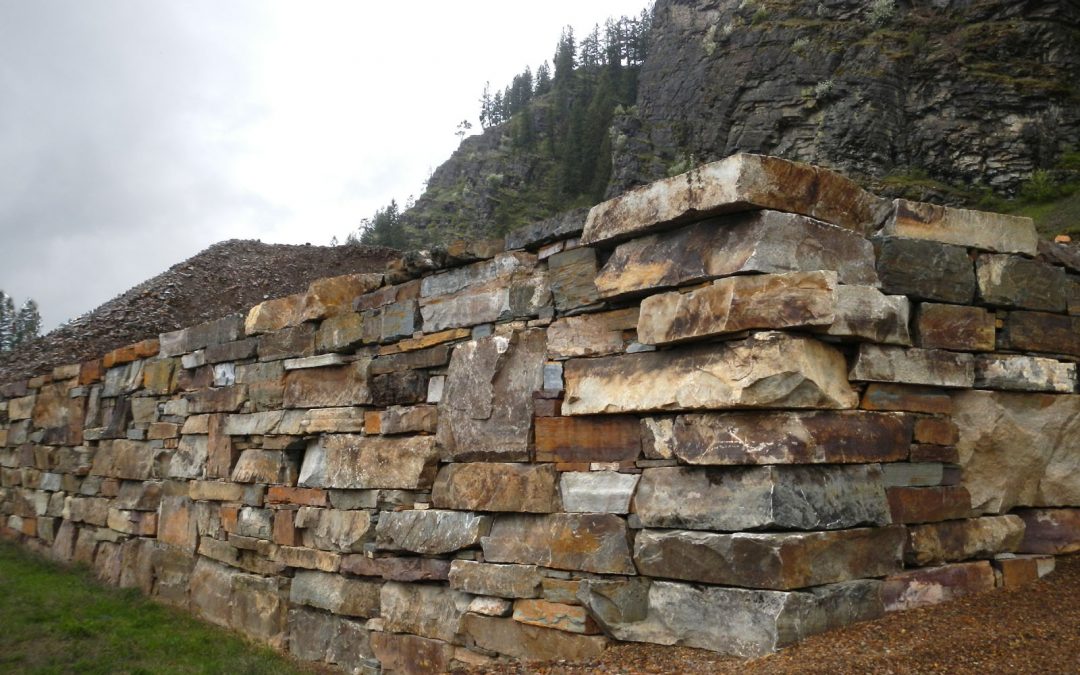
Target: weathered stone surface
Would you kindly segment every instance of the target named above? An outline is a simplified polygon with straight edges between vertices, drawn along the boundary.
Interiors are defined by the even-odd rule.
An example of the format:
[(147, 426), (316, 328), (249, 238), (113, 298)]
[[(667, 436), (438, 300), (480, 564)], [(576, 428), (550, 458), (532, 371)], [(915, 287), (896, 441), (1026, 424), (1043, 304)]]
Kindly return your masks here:
[(313, 487), (351, 489), (430, 489), (435, 477), (439, 456), (434, 437), (370, 437), (342, 434), (324, 435), (309, 445), (300, 470), (299, 483), (300, 487)]
[(885, 201), (864, 191), (851, 181), (828, 170), (772, 157), (738, 153), (720, 161), (699, 167), (687, 173), (641, 187), (593, 207), (589, 214), (582, 237), (583, 243), (592, 244), (623, 239), (682, 222), (707, 216), (760, 208), (804, 214), (863, 234), (882, 220), (888, 208)]
[(373, 539), (373, 531), (371, 513), (363, 510), (354, 510), (348, 511), (333, 509), (319, 509), (317, 525), (308, 528), (304, 535), (305, 544), (319, 549), (343, 552), (357, 552), (363, 550), (364, 544)]
[(567, 514), (559, 513), (543, 516), (511, 515), (497, 516), (489, 534), (481, 540), (486, 561), (496, 562), (531, 564), (562, 569), (617, 574), (635, 574), (627, 540), (627, 529), (625, 521), (617, 516), (608, 514)]
[(602, 636), (577, 635), (563, 631), (529, 625), (510, 619), (466, 614), (461, 623), (462, 633), (472, 639), (479, 648), (525, 661), (544, 661), (563, 660), (572, 661), (594, 659), (600, 655), (607, 646), (607, 639)]
[(827, 335), (864, 340), (877, 343), (907, 346), (912, 344), (909, 328), (910, 302), (903, 295), (886, 295), (874, 287), (859, 285), (841, 285), (836, 287), (836, 300), (833, 323), (817, 330)]
[(993, 351), (995, 345), (996, 315), (982, 308), (930, 303), (923, 303), (918, 306), (916, 317), (917, 346), (926, 349), (945, 349), (963, 351)]
[(208, 436), (183, 435), (176, 452), (172, 455), (167, 474), (171, 478), (204, 478), (206, 474), (206, 466), (208, 454)]
[(173, 357), (212, 345), (225, 343), (237, 340), (244, 335), (243, 328), (244, 322), (243, 315), (235, 314), (184, 329), (160, 335), (159, 340), (160, 356), (165, 357)]
[(1080, 357), (1080, 316), (1070, 316), (1028, 311), (1014, 311), (1008, 313), (1004, 323), (1004, 329), (1000, 337), (999, 346), (1006, 349), (1062, 354)]
[(364, 431), (365, 412), (363, 408), (355, 407), (342, 407), (300, 410), (287, 410), (274, 430), (278, 434), (299, 436), (320, 433), (359, 433)]
[(598, 268), (596, 252), (591, 248), (582, 247), (555, 254), (548, 258), (550, 284), (555, 306), (559, 312), (565, 312), (596, 303), (600, 299), (595, 284)]
[(507, 250), (520, 249), (533, 249), (553, 241), (575, 237), (581, 234), (589, 209), (581, 208), (562, 213), (547, 219), (534, 222), (511, 231), (506, 237), (505, 244)]
[(356, 298), (380, 287), (383, 282), (383, 274), (349, 274), (340, 276), (319, 279), (312, 282), (303, 298), (299, 313), (299, 321), (310, 321), (333, 317), (350, 310)]
[(443, 554), (474, 546), (488, 533), (492, 525), (491, 517), (464, 512), (437, 510), (408, 510), (406, 511), (384, 512), (380, 517), (376, 530), (378, 548), (386, 550), (403, 550), (423, 554)]
[(191, 608), (195, 614), (212, 623), (225, 627), (229, 626), (231, 614), (230, 610), (233, 580), (237, 573), (223, 566), (200, 557), (191, 575)]
[(910, 570), (889, 576), (884, 580), (882, 591), (885, 611), (900, 611), (939, 603), (966, 595), (995, 589), (995, 575), (990, 563), (986, 561), (965, 563), (957, 563), (923, 569)]
[(506, 599), (497, 597), (485, 596), (480, 596), (474, 598), (470, 603), (469, 608), (469, 612), (486, 616), (503, 617), (510, 616), (513, 611), (513, 601)]
[(121, 486), (118, 494), (113, 503), (116, 508), (131, 510), (145, 510), (156, 511), (159, 507), (163, 491), (163, 486), (161, 482), (147, 481), (125, 481)]
[(198, 540), (197, 523), (191, 500), (185, 496), (164, 496), (161, 501), (158, 522), (158, 539), (165, 543), (191, 552), (195, 551)]
[(728, 277), (715, 281), (710, 285), (683, 293), (675, 292), (649, 296), (642, 301), (637, 331), (639, 341), (645, 344), (668, 344), (753, 329), (775, 329), (830, 325), (835, 318), (837, 277), (835, 272), (817, 271)]
[(595, 356), (622, 353), (631, 341), (629, 337), (636, 329), (638, 321), (638, 307), (633, 307), (600, 313), (579, 315), (559, 318), (548, 327), (547, 348), (549, 357), (558, 359), (582, 356)]
[(558, 510), (557, 474), (553, 466), (504, 463), (467, 463), (445, 465), (439, 472), (432, 491), (432, 503), (436, 508), (464, 510), (539, 513), (549, 513)]
[(369, 369), (369, 374), (376, 375), (414, 369), (438, 368), (448, 364), (451, 357), (451, 349), (449, 345), (439, 344), (428, 348), (390, 354), (380, 356), (371, 362)]
[(883, 291), (890, 294), (906, 295), (919, 299), (969, 305), (975, 296), (976, 283), (973, 263), (964, 248), (927, 241), (887, 237), (879, 242), (877, 272), (880, 277)]
[(979, 256), (976, 263), (976, 272), (979, 288), (979, 297), (982, 302), (990, 305), (1053, 312), (1065, 312), (1067, 307), (1067, 278), (1063, 268), (1016, 256), (987, 254)]
[(907, 457), (912, 437), (912, 424), (909, 418), (899, 414), (855, 412), (737, 412), (680, 415), (675, 417), (653, 417), (642, 420), (642, 431), (646, 456), (661, 459), (677, 458), (684, 463), (696, 465), (783, 464), (844, 464), (900, 461)]
[(453, 642), (460, 631), (460, 622), (473, 596), (446, 587), (388, 582), (381, 587), (381, 614), (385, 630), (412, 634), (448, 642)]
[(935, 388), (893, 384), (875, 384), (868, 385), (861, 403), (861, 407), (868, 410), (885, 411), (901, 411), (934, 414), (950, 414), (953, 409), (952, 400), (948, 392)]
[(1065, 509), (1019, 509), (1014, 513), (1022, 519), (1025, 525), (1024, 535), (1018, 551), (1025, 553), (1051, 554), (1056, 555), (1074, 553), (1080, 551), (1080, 509), (1074, 508)]
[(455, 650), (452, 645), (440, 640), (435, 640), (413, 635), (381, 632), (372, 632), (370, 640), (371, 647), (375, 656), (381, 664), (383, 672), (408, 674), (437, 673), (450, 673)]
[(565, 366), (566, 396), (562, 410), (567, 415), (733, 407), (848, 408), (857, 405), (857, 396), (847, 383), (845, 358), (836, 349), (809, 338), (778, 333), (755, 333), (749, 339), (717, 345), (702, 345), (667, 351), (568, 361)]
[(607, 513), (624, 514), (629, 513), (631, 500), (640, 478), (640, 474), (628, 474), (609, 471), (592, 471), (588, 472), (567, 472), (560, 475), (560, 492), (562, 499), (562, 510), (571, 513)]
[(423, 298), (457, 293), (471, 286), (478, 285), (502, 278), (517, 271), (530, 269), (536, 265), (536, 257), (530, 254), (521, 252), (508, 252), (500, 254), (489, 260), (485, 260), (474, 264), (455, 268), (425, 277), (421, 280), (420, 295)]
[(1019, 548), (1024, 534), (1024, 521), (1016, 515), (994, 516), (927, 524), (908, 527), (908, 544), (905, 554), (905, 560), (909, 565), (921, 566), (979, 558), (988, 558), (999, 553), (1014, 552)]
[(364, 343), (383, 343), (410, 337), (416, 332), (421, 330), (421, 315), (418, 302), (414, 299), (407, 299), (402, 301), (367, 310), (362, 313), (363, 317), (362, 338)]
[(300, 570), (293, 578), (289, 600), (294, 604), (313, 606), (337, 614), (362, 617), (379, 616), (381, 583), (347, 578), (340, 575), (314, 571)]
[(595, 280), (601, 298), (617, 298), (641, 293), (645, 291), (687, 285), (715, 278), (753, 272), (764, 273), (806, 272), (820, 270), (836, 270), (841, 283), (878, 286), (878, 278), (874, 266), (873, 247), (866, 239), (850, 231), (805, 217), (772, 211), (761, 211), (705, 221), (676, 230), (640, 238), (618, 246)]
[(318, 570), (325, 572), (337, 572), (340, 566), (341, 556), (336, 553), (301, 547), (279, 546), (273, 552), (273, 559), (289, 567)]
[(1077, 364), (1039, 357), (1019, 355), (996, 355), (977, 355), (975, 363), (975, 387), (1000, 390), (1064, 393), (1071, 393), (1077, 390)]
[(965, 486), (944, 486), (940, 487), (891, 487), (886, 490), (893, 522), (910, 524), (966, 518), (972, 515), (971, 496)]
[(1080, 454), (1076, 450), (1076, 439), (1080, 437), (1080, 395), (1021, 394), (981, 391), (971, 391), (954, 394), (955, 413), (952, 418), (959, 428), (960, 438), (957, 444), (960, 463), (963, 468), (962, 483), (970, 491), (973, 508), (979, 513), (1004, 513), (1017, 506), (1071, 506), (1080, 503), (1080, 483), (1076, 480), (1080, 467)]
[(367, 370), (368, 360), (361, 360), (345, 366), (294, 370), (285, 374), (284, 408), (324, 408), (371, 404), (372, 400), (368, 384)]
[(641, 575), (723, 585), (780, 590), (787, 590), (870, 577), (880, 577), (900, 571), (906, 535), (904, 527), (885, 527), (806, 533), (744, 533), (726, 534), (672, 530), (644, 530), (636, 534), (634, 560)]
[(595, 417), (543, 417), (535, 419), (535, 460), (539, 462), (620, 462), (637, 460), (641, 452), (641, 438), (639, 420), (633, 416), (599, 416)]
[(191, 481), (188, 485), (188, 495), (192, 500), (240, 502), (243, 498), (245, 486), (231, 483), (212, 481)]
[(391, 581), (409, 582), (424, 581), (447, 581), (452, 561), (434, 558), (406, 557), (380, 557), (370, 558), (365, 555), (352, 555), (343, 557), (340, 571), (362, 576), (376, 576)]
[(364, 659), (374, 656), (370, 643), (369, 632), (362, 622), (304, 608), (295, 608), (288, 612), (289, 651), (292, 656), (303, 661), (323, 661), (339, 665), (349, 671), (361, 666)]
[(940, 462), (899, 462), (883, 465), (882, 469), (886, 488), (901, 487), (924, 487), (941, 486), (945, 479), (946, 473), (944, 464)]
[(237, 412), (247, 399), (247, 385), (234, 385), (200, 390), (187, 395), (189, 412), (195, 414), (222, 412)]
[[(842, 466), (774, 466), (713, 469), (678, 467), (658, 467), (644, 470), (635, 499), (635, 511), (645, 527), (680, 528), (725, 531), (764, 529), (811, 530), (848, 528), (863, 525), (882, 525), (890, 522), (880, 467), (876, 465), (846, 465)], [(731, 509), (730, 504), (739, 504), (739, 509)]]
[(938, 350), (893, 347), (867, 344), (861, 344), (850, 373), (850, 379), (860, 381), (893, 382), (907, 384), (962, 388), (971, 388), (974, 383), (974, 359), (972, 355)]
[(253, 307), (249, 310), (244, 322), (244, 333), (248, 335), (255, 335), (283, 329), (303, 323), (302, 312), (305, 296), (304, 292), (284, 297), (268, 300)]
[(544, 307), (550, 307), (551, 295), (546, 272), (532, 274), (522, 271), (508, 277), (498, 278), (483, 284), (470, 286), (456, 293), (431, 297), (420, 301), (424, 332), (430, 333), (456, 328), (500, 321), (515, 317), (522, 318), (537, 316)]
[(619, 640), (689, 646), (746, 657), (760, 656), (799, 641), (811, 635), (856, 622), (880, 617), (883, 612), (879, 581), (866, 580), (832, 584), (795, 592), (716, 587), (642, 579), (631, 581), (631, 585), (618, 581), (593, 581), (585, 584), (579, 596), (608, 634)]
[(94, 457), (90, 474), (130, 480), (144, 480), (161, 477), (165, 474), (164, 467), (167, 463), (168, 453), (142, 442), (119, 439), (101, 443)]
[(584, 607), (577, 605), (571, 605), (539, 599), (519, 599), (514, 602), (513, 609), (513, 620), (526, 624), (539, 626), (578, 634), (593, 635), (600, 632), (595, 622), (591, 618)]
[(543, 575), (535, 565), (494, 564), (463, 560), (454, 560), (450, 566), (449, 583), (452, 588), (474, 594), (493, 596), (504, 598), (540, 598)]
[(454, 461), (520, 461), (529, 459), (529, 439), (532, 422), (532, 393), (542, 387), (542, 371), (545, 349), (544, 331), (528, 330), (507, 336), (497, 335), (470, 341), (455, 347), (451, 361), (443, 395), (438, 406), (439, 413), (437, 438), (447, 460)]
[(258, 358), (263, 361), (311, 356), (314, 352), (316, 329), (314, 324), (307, 323), (278, 330), (264, 334), (259, 337)]
[(417, 405), (415, 406), (395, 406), (383, 411), (373, 411), (365, 413), (364, 422), (366, 432), (370, 434), (390, 435), (412, 433), (434, 433), (437, 429), (438, 414), (436, 406), (430, 405)]
[(373, 405), (380, 407), (413, 404), (423, 402), (426, 397), (428, 386), (428, 374), (422, 371), (409, 370), (371, 376), (368, 381)]
[(327, 319), (320, 324), (315, 336), (315, 349), (316, 353), (341, 352), (349, 351), (363, 341), (365, 325), (363, 318), (360, 313), (346, 312)]
[(927, 240), (1004, 253), (1020, 253), (1033, 256), (1037, 253), (1038, 236), (1033, 222), (1030, 218), (933, 205), (901, 199), (893, 201), (892, 212), (883, 224), (882, 233), (913, 239)]

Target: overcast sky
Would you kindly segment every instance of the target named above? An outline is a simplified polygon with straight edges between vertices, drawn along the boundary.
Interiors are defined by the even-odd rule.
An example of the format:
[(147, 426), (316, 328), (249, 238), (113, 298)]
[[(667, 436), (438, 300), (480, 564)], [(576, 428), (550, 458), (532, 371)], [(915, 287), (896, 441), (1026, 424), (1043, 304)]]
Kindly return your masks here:
[(421, 193), (423, 181), (457, 146), (456, 125), (465, 117), (475, 122), (484, 82), (501, 87), (526, 66), (550, 60), (562, 26), (570, 24), (581, 34), (609, 16), (640, 13), (647, 0), (548, 0), (528, 3), (503, 0), (382, 2), (333, 0), (0, 0), (0, 288), (20, 302), (31, 296), (40, 303), (46, 330), (81, 314), (220, 240), (249, 237), (267, 242), (327, 244), (335, 234), (340, 240), (380, 206)]

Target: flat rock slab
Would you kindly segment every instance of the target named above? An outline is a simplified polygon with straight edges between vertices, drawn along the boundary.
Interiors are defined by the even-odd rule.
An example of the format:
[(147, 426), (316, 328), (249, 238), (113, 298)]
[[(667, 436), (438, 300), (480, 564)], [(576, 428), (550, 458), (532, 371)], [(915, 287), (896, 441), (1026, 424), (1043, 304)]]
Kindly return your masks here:
[(1039, 357), (1020, 355), (993, 355), (977, 355), (975, 363), (975, 388), (1014, 391), (1065, 393), (1077, 392), (1077, 364)]
[(567, 361), (565, 367), (566, 397), (562, 408), (563, 414), (570, 415), (743, 407), (854, 408), (858, 397), (847, 382), (845, 358), (836, 349), (810, 338), (777, 333), (758, 333), (745, 340), (713, 345), (702, 345), (666, 351)]
[(477, 545), (493, 526), (491, 517), (466, 512), (437, 510), (411, 510), (381, 513), (376, 529), (376, 543), (381, 550), (400, 550), (423, 554), (444, 554)]
[(285, 376), (284, 408), (324, 408), (371, 404), (372, 396), (368, 385), (367, 360), (362, 360), (348, 365), (333, 367), (307, 368), (289, 371)]
[(959, 388), (971, 388), (974, 384), (974, 359), (973, 355), (946, 351), (861, 344), (850, 372), (850, 379), (856, 381), (870, 381)]
[(460, 623), (472, 599), (471, 595), (442, 586), (388, 582), (382, 585), (380, 604), (384, 630), (395, 632), (406, 633), (453, 643), (460, 632)]
[(881, 233), (915, 239), (921, 239), (1004, 253), (1018, 253), (1034, 256), (1038, 249), (1038, 237), (1032, 218), (940, 206), (900, 199), (895, 199), (892, 212), (884, 224)]
[(1028, 351), (1080, 356), (1080, 316), (1068, 316), (1057, 314), (1029, 311), (1012, 311), (1006, 317), (999, 344), (1002, 348), (1020, 351)]
[(526, 624), (510, 619), (467, 614), (462, 621), (462, 632), (476, 644), (479, 648), (524, 661), (553, 661), (557, 660), (576, 661), (595, 659), (600, 656), (608, 644), (607, 638), (600, 636), (579, 635), (559, 630)]
[(647, 297), (642, 302), (637, 330), (639, 341), (644, 344), (663, 345), (754, 329), (778, 329), (829, 325), (835, 321), (837, 277), (835, 272), (817, 271), (730, 277), (714, 281), (711, 285), (685, 292), (664, 293)]
[(1056, 555), (1074, 553), (1080, 551), (1080, 509), (1073, 508), (1063, 509), (1020, 509), (1015, 512), (1023, 521), (1025, 525), (1024, 537), (1018, 550), (1024, 553), (1052, 554)]
[(481, 542), (486, 560), (492, 562), (528, 564), (568, 570), (613, 574), (636, 574), (630, 554), (626, 521), (617, 516), (608, 514), (558, 514), (547, 515), (509, 515), (496, 517), (489, 536), (483, 538)]
[(435, 478), (439, 456), (434, 437), (375, 437), (344, 434), (324, 435), (308, 445), (300, 471), (299, 486), (304, 487), (351, 489), (395, 489), (410, 490), (430, 488)]
[(549, 326), (547, 334), (547, 348), (549, 357), (559, 359), (584, 356), (600, 356), (624, 352), (630, 341), (627, 334), (635, 331), (638, 321), (638, 308), (634, 307), (593, 314), (585, 314), (559, 318)]
[(860, 621), (875, 619), (882, 615), (881, 581), (865, 580), (832, 584), (795, 592), (730, 588), (641, 579), (628, 582), (598, 580), (585, 583), (579, 596), (606, 633), (619, 640), (694, 647), (742, 657), (756, 657), (776, 651), (811, 635)]
[(912, 344), (909, 327), (910, 303), (906, 297), (901, 295), (886, 295), (874, 287), (859, 285), (841, 285), (836, 288), (836, 301), (833, 323), (817, 330), (828, 335), (885, 344), (908, 346)]
[(838, 466), (783, 466), (711, 468), (665, 467), (644, 469), (635, 499), (635, 511), (644, 527), (677, 528), (723, 531), (766, 529), (810, 530), (851, 528), (863, 525), (884, 525), (890, 522), (880, 466), (869, 464)]
[(1025, 528), (1024, 521), (1016, 515), (1004, 515), (908, 526), (909, 541), (905, 553), (905, 562), (916, 567), (979, 558), (988, 558), (998, 554), (1015, 552), (1021, 545)]
[(835, 269), (842, 284), (877, 286), (879, 281), (876, 271), (872, 244), (857, 233), (809, 218), (775, 211), (760, 211), (704, 221), (673, 230), (639, 238), (619, 245), (598, 274), (595, 283), (599, 297), (611, 299), (641, 294), (648, 291), (687, 285), (735, 274), (805, 272)]
[(340, 575), (316, 571), (298, 570), (293, 578), (289, 599), (293, 604), (306, 605), (319, 608), (337, 614), (367, 618), (379, 615), (381, 582), (350, 579)]
[(962, 484), (970, 491), (973, 508), (980, 513), (1005, 513), (1018, 506), (1039, 507), (1070, 506), (1080, 503), (1080, 485), (1075, 477), (1080, 473), (1080, 457), (1075, 439), (1080, 438), (1080, 395), (1024, 394), (983, 391), (957, 392), (953, 397), (955, 410), (953, 418), (959, 429), (958, 454), (963, 471)]
[(508, 463), (479, 463), (447, 464), (440, 470), (432, 491), (432, 504), (438, 508), (465, 510), (540, 513), (549, 513), (558, 510), (557, 473), (553, 465), (535, 465)]
[(936, 604), (969, 594), (993, 590), (995, 586), (995, 573), (988, 560), (979, 562), (957, 563), (908, 571), (889, 576), (884, 581), (882, 591), (885, 611), (901, 611)]
[(927, 349), (945, 349), (961, 351), (993, 351), (995, 347), (996, 315), (982, 308), (965, 306), (930, 303), (921, 303), (916, 314), (916, 331), (919, 347)]
[(1064, 313), (1067, 308), (1067, 277), (1063, 268), (1017, 256), (984, 254), (976, 260), (976, 274), (979, 287), (979, 297), (983, 303), (996, 306)]
[(906, 534), (903, 527), (889, 526), (813, 533), (738, 533), (732, 534), (671, 530), (643, 530), (636, 535), (634, 557), (639, 573), (647, 576), (731, 586), (780, 590), (789, 590), (863, 578), (885, 576), (900, 571)]
[(545, 347), (544, 330), (528, 330), (507, 336), (496, 335), (460, 344), (454, 349), (442, 397), (438, 405), (438, 440), (448, 461), (521, 461), (529, 459), (529, 441), (532, 424), (532, 393), (542, 388)]
[(641, 422), (646, 456), (661, 459), (676, 458), (688, 465), (787, 464), (844, 464), (900, 461), (907, 458), (912, 437), (912, 420), (901, 414), (860, 412), (741, 412), (686, 414), (673, 417), (648, 417)]
[(880, 223), (889, 208), (887, 202), (864, 191), (853, 182), (836, 173), (817, 167), (762, 155), (738, 154), (677, 176), (638, 188), (592, 208), (586, 221), (581, 242), (588, 244), (617, 241), (683, 222), (719, 214), (758, 209), (769, 209), (807, 215), (863, 234)]
[(382, 632), (372, 632), (370, 641), (372, 650), (384, 672), (395, 673), (445, 673), (451, 671), (455, 650), (455, 646), (440, 640), (434, 640), (414, 635)]
[(449, 579), (450, 587), (474, 594), (504, 598), (540, 598), (544, 576), (539, 568), (533, 565), (497, 564), (483, 563), (466, 560), (456, 560), (451, 563)]
[(976, 283), (973, 263), (965, 248), (928, 241), (887, 237), (878, 242), (878, 254), (877, 269), (883, 291), (890, 294), (905, 295), (918, 299), (960, 304), (970, 304), (975, 297)]
[(634, 416), (605, 415), (593, 417), (540, 417), (535, 420), (535, 462), (617, 462), (632, 461), (639, 458), (642, 446), (639, 420)]
[(559, 486), (562, 502), (562, 510), (572, 513), (607, 513), (624, 514), (629, 513), (631, 501), (640, 478), (639, 474), (620, 473), (612, 471), (589, 471), (587, 472), (565, 472), (560, 475)]

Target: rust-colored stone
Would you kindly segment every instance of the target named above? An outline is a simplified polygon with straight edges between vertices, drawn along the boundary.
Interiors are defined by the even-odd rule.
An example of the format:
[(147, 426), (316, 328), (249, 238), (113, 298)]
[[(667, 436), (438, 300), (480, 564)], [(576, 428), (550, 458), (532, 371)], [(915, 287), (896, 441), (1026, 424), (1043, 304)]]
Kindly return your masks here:
[(925, 418), (916, 419), (914, 426), (914, 439), (915, 443), (931, 444), (941, 446), (952, 446), (959, 440), (959, 431), (956, 425), (951, 419), (939, 417)]
[(1014, 311), (1007, 314), (1001, 336), (1001, 346), (1008, 349), (1080, 356), (1080, 316), (1071, 316), (1031, 311)]
[(882, 594), (886, 611), (900, 611), (935, 604), (968, 594), (993, 590), (995, 586), (994, 573), (988, 561), (958, 563), (929, 568), (912, 570), (886, 577), (882, 589)]
[(964, 518), (971, 516), (971, 499), (967, 489), (962, 486), (944, 486), (942, 487), (891, 487), (886, 490), (893, 522), (906, 524), (932, 522)]
[(640, 424), (637, 418), (632, 416), (602, 416), (598, 417), (538, 417), (535, 421), (536, 462), (618, 462), (638, 459), (641, 452)]
[(329, 506), (329, 496), (325, 490), (317, 488), (302, 488), (283, 486), (269, 486), (266, 496), (266, 502), (270, 504), (292, 504), (305, 506), (324, 507)]
[(932, 303), (921, 303), (916, 314), (916, 327), (917, 345), (922, 348), (968, 351), (993, 351), (995, 347), (995, 333), (996, 315), (982, 308)]
[(951, 397), (943, 391), (936, 388), (896, 384), (872, 383), (867, 388), (862, 398), (861, 407), (868, 410), (915, 412), (933, 414), (951, 414), (953, 406)]

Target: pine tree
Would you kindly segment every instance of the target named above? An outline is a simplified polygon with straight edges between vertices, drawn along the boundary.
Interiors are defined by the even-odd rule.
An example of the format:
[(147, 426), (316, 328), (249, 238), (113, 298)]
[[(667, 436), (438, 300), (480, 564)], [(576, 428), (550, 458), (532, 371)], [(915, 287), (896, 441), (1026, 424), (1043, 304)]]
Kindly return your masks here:
[(37, 303), (32, 299), (27, 299), (17, 313), (14, 322), (14, 347), (26, 344), (40, 335), (41, 319)]
[(576, 65), (576, 44), (572, 27), (568, 26), (564, 29), (558, 44), (554, 60), (554, 66), (555, 70), (554, 77), (556, 84), (561, 83), (572, 77), (574, 69)]
[(360, 229), (360, 242), (364, 244), (384, 246), (401, 249), (407, 248), (409, 243), (407, 234), (401, 221), (401, 210), (396, 201), (392, 199), (389, 205), (383, 209), (378, 209), (373, 217), (362, 221)]
[(0, 352), (9, 351), (12, 347), (13, 334), (15, 311), (12, 298), (0, 290)]
[(546, 60), (538, 69), (536, 75), (535, 94), (538, 96), (548, 93), (551, 89), (551, 79), (550, 66)]

